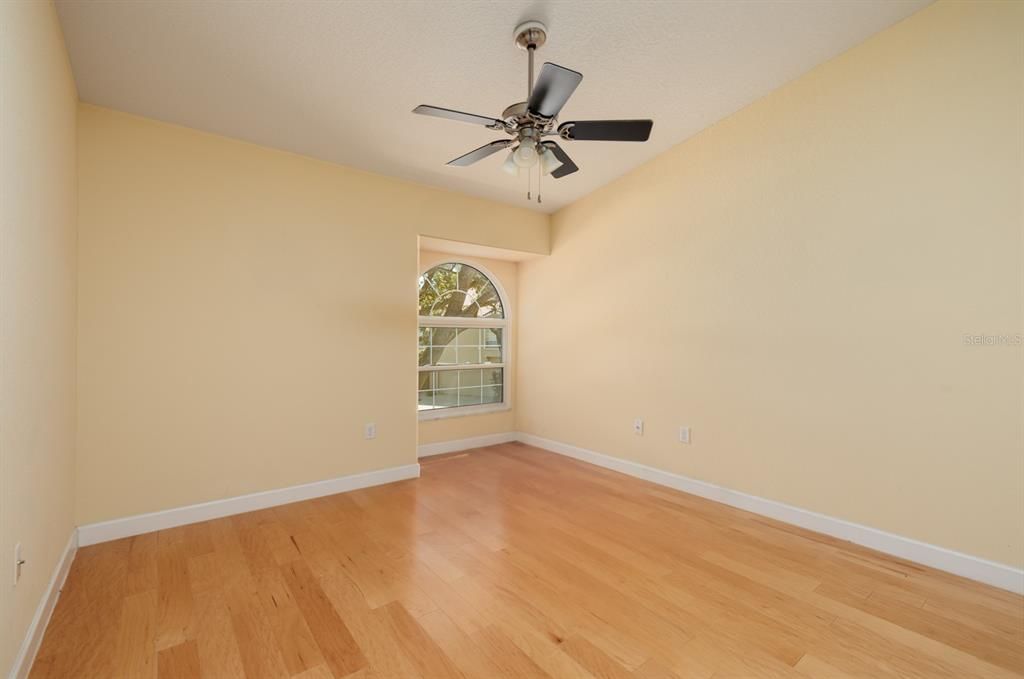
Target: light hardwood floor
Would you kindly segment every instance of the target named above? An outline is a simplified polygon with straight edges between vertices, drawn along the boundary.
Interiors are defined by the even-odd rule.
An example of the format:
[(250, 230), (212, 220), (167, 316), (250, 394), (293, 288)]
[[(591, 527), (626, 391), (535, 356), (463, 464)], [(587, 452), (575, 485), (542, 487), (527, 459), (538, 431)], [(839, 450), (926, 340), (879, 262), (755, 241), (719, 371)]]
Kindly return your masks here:
[(1024, 677), (1024, 598), (517, 443), (424, 460), (422, 478), (124, 539), (79, 550), (31, 677), (161, 677), (274, 677), (387, 679), (405, 677), (639, 679), (773, 677), (966, 679)]

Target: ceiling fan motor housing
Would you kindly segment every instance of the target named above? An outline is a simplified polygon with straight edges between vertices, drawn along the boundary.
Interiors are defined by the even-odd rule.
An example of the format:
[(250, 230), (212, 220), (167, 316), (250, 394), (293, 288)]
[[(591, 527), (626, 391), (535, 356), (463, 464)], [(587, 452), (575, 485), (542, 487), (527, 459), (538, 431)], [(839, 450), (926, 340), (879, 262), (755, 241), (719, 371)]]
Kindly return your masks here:
[(540, 132), (544, 131), (542, 126), (528, 114), (527, 102), (519, 102), (509, 106), (503, 111), (502, 116), (506, 124), (506, 132), (521, 142), (526, 134), (539, 136)]
[(502, 112), (502, 117), (506, 123), (505, 131), (515, 138), (513, 143), (531, 143), (535, 145), (539, 143), (542, 136), (549, 132), (556, 121), (554, 119), (545, 121), (538, 120), (528, 113), (526, 102), (519, 102), (508, 107)]

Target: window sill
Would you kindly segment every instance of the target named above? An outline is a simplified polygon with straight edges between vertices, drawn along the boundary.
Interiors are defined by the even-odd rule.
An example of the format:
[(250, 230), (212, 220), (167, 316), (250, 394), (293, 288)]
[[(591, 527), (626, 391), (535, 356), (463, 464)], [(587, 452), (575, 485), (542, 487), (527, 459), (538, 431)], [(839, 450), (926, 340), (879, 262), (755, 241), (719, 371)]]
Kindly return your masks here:
[(455, 407), (433, 410), (426, 410), (418, 411), (418, 417), (419, 421), (428, 421), (477, 415), (489, 414), (511, 410), (511, 405), (506, 403), (504, 404), (491, 404), (476, 406)]

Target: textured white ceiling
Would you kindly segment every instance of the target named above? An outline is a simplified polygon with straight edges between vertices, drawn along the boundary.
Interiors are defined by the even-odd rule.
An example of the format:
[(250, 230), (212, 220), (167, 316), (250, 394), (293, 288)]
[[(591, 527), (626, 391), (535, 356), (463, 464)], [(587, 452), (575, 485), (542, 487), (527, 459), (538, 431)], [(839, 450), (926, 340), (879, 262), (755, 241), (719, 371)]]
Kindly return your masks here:
[(508, 0), (252, 1), (188, 0), (106, 1), (56, 0), (80, 95), (83, 101), (376, 172), (524, 206), (526, 183), (500, 171), (501, 153), (468, 168), (445, 166), (446, 161), (505, 134), (454, 122), (410, 114), (412, 107), (424, 103), (492, 116), (526, 97), (526, 55), (512, 44), (512, 31), (521, 20), (539, 19), (548, 25), (549, 41), (537, 56), (584, 73), (582, 82), (560, 119), (651, 118), (656, 122), (649, 143), (565, 142), (564, 146), (582, 170), (558, 181), (545, 178), (543, 211), (550, 212), (581, 197), (790, 80), (928, 4), (930, 0), (777, 0), (698, 2), (595, 0)]

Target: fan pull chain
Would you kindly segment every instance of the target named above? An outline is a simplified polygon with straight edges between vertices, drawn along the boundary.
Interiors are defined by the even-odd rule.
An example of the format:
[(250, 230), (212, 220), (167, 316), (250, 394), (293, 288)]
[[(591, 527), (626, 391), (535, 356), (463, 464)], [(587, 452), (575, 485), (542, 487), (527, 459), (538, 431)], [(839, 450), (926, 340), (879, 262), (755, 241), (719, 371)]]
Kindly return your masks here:
[(543, 170), (539, 167), (538, 168), (537, 204), (542, 204), (541, 195), (541, 178), (543, 174)]
[(532, 172), (532, 168), (528, 168), (527, 183), (528, 186), (527, 197), (528, 202), (532, 199), (531, 192)]

